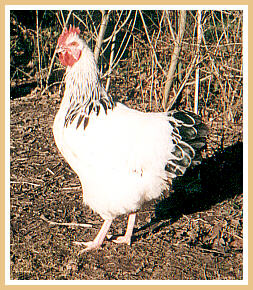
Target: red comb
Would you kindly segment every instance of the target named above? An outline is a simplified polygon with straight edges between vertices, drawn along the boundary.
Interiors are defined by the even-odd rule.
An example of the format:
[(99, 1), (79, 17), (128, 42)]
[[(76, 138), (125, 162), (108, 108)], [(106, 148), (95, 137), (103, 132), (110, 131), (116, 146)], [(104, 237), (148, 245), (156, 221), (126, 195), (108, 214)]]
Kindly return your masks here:
[(80, 30), (79, 27), (77, 27), (70, 25), (69, 30), (65, 27), (63, 31), (58, 40), (58, 45), (60, 45), (65, 42), (69, 35), (71, 34), (75, 34), (75, 33), (79, 35), (80, 34)]

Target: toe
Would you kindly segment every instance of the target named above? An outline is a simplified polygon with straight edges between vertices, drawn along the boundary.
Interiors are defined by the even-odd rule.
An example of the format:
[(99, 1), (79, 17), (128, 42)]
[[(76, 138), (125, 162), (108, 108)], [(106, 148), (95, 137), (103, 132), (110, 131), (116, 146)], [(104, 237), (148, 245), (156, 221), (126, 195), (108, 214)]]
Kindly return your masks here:
[(91, 251), (89, 250), (94, 250), (100, 248), (101, 245), (93, 241), (88, 241), (90, 242), (74, 242), (74, 244), (80, 246), (84, 246), (85, 248), (79, 252), (80, 254), (84, 252)]
[(123, 236), (121, 236), (116, 239), (112, 241), (115, 243), (122, 244), (126, 244), (130, 246), (131, 242), (131, 239), (129, 237)]

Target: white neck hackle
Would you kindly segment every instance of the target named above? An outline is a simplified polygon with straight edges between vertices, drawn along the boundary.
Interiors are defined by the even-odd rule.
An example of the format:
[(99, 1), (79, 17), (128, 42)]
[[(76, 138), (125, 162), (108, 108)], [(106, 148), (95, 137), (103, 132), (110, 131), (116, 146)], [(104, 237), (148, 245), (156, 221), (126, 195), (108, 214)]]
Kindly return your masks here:
[[(87, 119), (92, 112), (95, 112), (98, 117), (101, 107), (103, 108), (105, 113), (107, 114), (108, 109), (113, 109), (114, 105), (112, 98), (107, 94), (104, 88), (100, 83), (99, 74), (96, 62), (93, 53), (86, 44), (86, 43), (82, 41), (83, 47), (81, 55), (79, 59), (73, 66), (68, 66), (65, 77), (65, 83), (64, 102), (67, 109), (65, 119), (65, 126), (68, 126), (69, 122), (71, 124), (76, 117), (79, 116), (79, 120)], [(78, 120), (78, 127), (80, 123)]]
[(67, 67), (65, 79), (65, 91), (64, 96), (68, 98), (71, 103), (73, 102), (82, 103), (84, 105), (90, 101), (91, 99), (95, 100), (99, 100), (100, 98), (102, 87), (99, 80), (97, 65), (94, 57), (93, 53), (88, 46), (84, 42), (84, 47), (81, 55), (79, 60), (72, 66)]

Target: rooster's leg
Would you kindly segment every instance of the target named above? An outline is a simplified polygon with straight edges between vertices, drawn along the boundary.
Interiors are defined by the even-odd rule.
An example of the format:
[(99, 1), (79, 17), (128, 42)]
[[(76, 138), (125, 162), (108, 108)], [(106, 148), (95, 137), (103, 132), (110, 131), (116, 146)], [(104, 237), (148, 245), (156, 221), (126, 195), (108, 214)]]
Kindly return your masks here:
[(83, 246), (83, 244), (86, 248), (80, 252), (82, 252), (92, 250), (94, 249), (98, 249), (102, 244), (109, 229), (111, 225), (112, 221), (113, 220), (105, 220), (100, 230), (97, 235), (93, 241), (85, 242), (74, 242), (74, 244)]
[(114, 239), (113, 242), (118, 243), (125, 243), (129, 245), (131, 244), (131, 238), (133, 231), (134, 225), (135, 223), (136, 213), (133, 213), (129, 214), (127, 227), (125, 235), (123, 236), (118, 237), (115, 241)]

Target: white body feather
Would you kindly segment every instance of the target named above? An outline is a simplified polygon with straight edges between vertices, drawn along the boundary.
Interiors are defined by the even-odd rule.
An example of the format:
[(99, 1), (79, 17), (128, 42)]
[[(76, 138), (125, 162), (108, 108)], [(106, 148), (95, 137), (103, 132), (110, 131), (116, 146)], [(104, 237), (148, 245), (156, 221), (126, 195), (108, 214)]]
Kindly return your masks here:
[(168, 118), (165, 113), (144, 113), (130, 109), (121, 104), (117, 103), (114, 109), (107, 112), (106, 115), (102, 109), (99, 115), (93, 114), (90, 117), (89, 123), (85, 131), (81, 125), (77, 130), (77, 118), (68, 128), (64, 127), (64, 122), (68, 104), (67, 100), (63, 99), (61, 107), (55, 119), (53, 131), (56, 143), (62, 154), (73, 169), (78, 175), (81, 181), (83, 189), (83, 196), (84, 202), (105, 219), (113, 218), (118, 215), (131, 212), (137, 210), (145, 200), (156, 198), (160, 195), (166, 184), (167, 175), (165, 169), (166, 163), (171, 157), (171, 153), (173, 146), (171, 139), (172, 126), (168, 123)]

